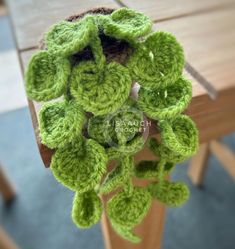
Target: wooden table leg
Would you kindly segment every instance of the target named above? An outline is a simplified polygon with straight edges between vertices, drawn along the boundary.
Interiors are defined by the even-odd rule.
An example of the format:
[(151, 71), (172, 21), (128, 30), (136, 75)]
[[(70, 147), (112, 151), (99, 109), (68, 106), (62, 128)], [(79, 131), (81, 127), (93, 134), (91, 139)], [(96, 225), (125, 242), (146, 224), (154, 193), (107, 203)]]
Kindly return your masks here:
[(19, 248), (12, 240), (9, 236), (3, 229), (3, 228), (0, 227), (0, 248), (3, 249), (19, 249)]
[(199, 186), (203, 184), (203, 181), (205, 173), (207, 168), (209, 155), (210, 155), (209, 146), (209, 144), (201, 144), (198, 152), (191, 160), (191, 162), (189, 167), (188, 174), (192, 182), (197, 186)]
[(233, 151), (230, 150), (229, 147), (222, 143), (216, 140), (213, 140), (210, 144), (210, 149), (211, 151), (216, 157), (224, 168), (235, 181), (235, 156), (233, 152)]
[(15, 190), (13, 186), (10, 182), (3, 169), (1, 165), (0, 166), (0, 192), (2, 195), (5, 201), (10, 201), (14, 198), (16, 194)]

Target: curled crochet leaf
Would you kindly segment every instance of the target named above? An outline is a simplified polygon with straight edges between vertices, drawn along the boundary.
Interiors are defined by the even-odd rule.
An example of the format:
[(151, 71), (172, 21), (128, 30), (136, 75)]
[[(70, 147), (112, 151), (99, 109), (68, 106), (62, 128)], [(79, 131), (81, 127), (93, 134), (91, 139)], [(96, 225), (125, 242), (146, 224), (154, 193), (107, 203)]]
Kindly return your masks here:
[(75, 22), (62, 21), (52, 26), (50, 30), (46, 33), (45, 38), (46, 43), (48, 50), (65, 56), (69, 56), (82, 50), (89, 44), (90, 40), (93, 35), (98, 33), (98, 29), (96, 26), (95, 21), (93, 17), (89, 15), (90, 16), (86, 16), (79, 21)]
[(104, 33), (109, 36), (129, 41), (133, 41), (134, 39), (145, 35), (151, 31), (152, 23), (151, 19), (142, 13), (126, 8), (120, 8), (112, 13), (110, 16), (103, 16), (101, 17), (101, 21), (103, 28)]
[[(149, 179), (158, 178), (159, 176), (159, 161), (157, 160), (151, 160), (153, 161), (147, 160), (142, 160), (136, 165), (135, 170), (135, 176), (139, 178)], [(164, 176), (168, 175), (172, 170), (174, 168), (174, 164), (172, 163), (166, 162), (164, 166)]]
[(101, 186), (99, 190), (100, 193), (105, 194), (110, 192), (113, 191), (119, 187), (124, 185), (127, 182), (131, 175), (134, 167), (134, 162), (132, 157), (125, 156), (124, 158), (120, 159), (120, 161), (117, 165), (112, 171), (108, 173)]
[[(134, 226), (140, 223), (146, 215), (151, 205), (151, 196), (147, 190), (143, 188), (138, 187), (134, 187), (131, 194), (127, 194), (126, 192), (121, 192), (117, 194), (108, 201), (107, 206), (107, 213), (112, 225), (120, 235), (124, 235), (124, 231), (128, 231), (132, 230)], [(139, 240), (133, 235), (135, 241), (139, 242)], [(128, 239), (133, 236), (124, 236)]]
[(91, 112), (95, 115), (103, 115), (112, 113), (122, 106), (127, 99), (128, 98), (131, 86), (131, 78), (128, 69), (118, 63), (112, 62), (106, 65), (104, 69), (100, 70), (96, 63), (92, 61), (83, 61), (73, 68), (71, 79), (71, 93), (77, 101), (87, 112)]
[(100, 181), (102, 177), (106, 170), (107, 156), (106, 156), (104, 148), (95, 141), (91, 139), (86, 140), (82, 143), (80, 139), (64, 147), (59, 148), (53, 156), (51, 164), (51, 169), (55, 177), (59, 182), (72, 190), (74, 190), (78, 193), (82, 193), (90, 190), (96, 186)]
[(127, 64), (130, 70), (133, 80), (136, 81), (145, 88), (151, 89), (152, 90), (161, 87), (163, 88), (169, 85), (173, 85), (180, 76), (181, 76), (184, 64), (184, 57), (183, 50), (181, 46), (173, 35), (169, 33), (159, 31), (152, 34), (143, 42), (139, 43), (137, 47), (131, 56)]
[(146, 114), (149, 117), (157, 120), (174, 118), (174, 117), (182, 112), (188, 105), (192, 97), (192, 89), (191, 82), (187, 80), (182, 77), (180, 77), (173, 85), (159, 88), (154, 90), (149, 90), (142, 87), (138, 94), (138, 104), (141, 110), (143, 110)]
[(170, 121), (163, 120), (159, 122), (159, 126), (161, 131), (161, 136), (163, 144), (168, 148), (178, 154), (184, 156), (188, 157), (191, 156), (196, 153), (196, 152), (198, 148), (198, 131), (195, 124), (194, 123), (188, 116), (184, 115), (178, 115), (174, 120)]
[(47, 145), (50, 148), (54, 148), (63, 147), (79, 136), (81, 134), (82, 128), (86, 120), (85, 114), (75, 101), (65, 101), (61, 102), (48, 103), (41, 108), (39, 115), (39, 122), (40, 136), (43, 144)]
[(60, 97), (66, 90), (66, 86), (69, 76), (71, 72), (71, 67), (70, 63), (68, 59), (57, 56), (46, 51), (40, 51), (32, 56), (28, 65), (25, 76), (26, 87), (26, 91), (29, 98), (38, 101), (47, 101), (56, 98)]
[(73, 203), (72, 214), (72, 218), (74, 222), (78, 227), (83, 228), (88, 228), (93, 225), (97, 223), (100, 220), (102, 212), (102, 204), (101, 200), (93, 190), (91, 191), (85, 192), (81, 194), (77, 193), (75, 195)]
[(189, 196), (189, 190), (186, 184), (185, 184), (181, 182), (171, 182), (165, 181), (161, 184), (157, 183), (151, 183), (148, 187), (149, 190), (153, 198), (155, 198), (160, 201), (167, 205), (172, 207), (176, 207), (181, 205), (185, 203), (188, 200)]
[(154, 138), (150, 138), (148, 141), (148, 146), (151, 151), (158, 157), (163, 158), (168, 162), (174, 163), (178, 163), (182, 162), (188, 158), (188, 156), (185, 156), (177, 153), (173, 151), (168, 148), (163, 144), (161, 144)]

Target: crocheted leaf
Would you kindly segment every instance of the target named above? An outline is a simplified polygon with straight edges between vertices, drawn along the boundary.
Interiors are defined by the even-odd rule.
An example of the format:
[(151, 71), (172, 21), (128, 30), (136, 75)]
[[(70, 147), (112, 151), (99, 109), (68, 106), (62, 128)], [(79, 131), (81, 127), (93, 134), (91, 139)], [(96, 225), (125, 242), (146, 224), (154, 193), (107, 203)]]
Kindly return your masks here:
[(120, 8), (112, 13), (110, 16), (102, 16), (101, 22), (102, 24), (104, 33), (109, 36), (129, 41), (133, 41), (134, 39), (139, 37), (145, 35), (151, 31), (152, 23), (151, 19), (142, 13), (126, 8)]
[(69, 56), (82, 50), (88, 45), (93, 35), (98, 33), (98, 29), (96, 26), (95, 21), (93, 17), (89, 15), (83, 18), (79, 21), (75, 22), (62, 21), (52, 26), (45, 36), (45, 39), (48, 50), (65, 56)]
[(117, 159), (124, 156), (130, 156), (135, 154), (142, 149), (145, 143), (145, 140), (143, 136), (141, 135), (139, 135), (132, 139), (132, 140), (121, 146), (111, 147), (106, 149), (107, 157), (108, 155), (109, 160), (116, 159)]
[(55, 177), (59, 182), (72, 190), (82, 193), (90, 190), (96, 186), (100, 181), (102, 177), (106, 170), (107, 156), (106, 156), (104, 148), (95, 141), (91, 139), (87, 139), (84, 143), (78, 140), (64, 147), (57, 149), (56, 153), (52, 156), (51, 169)]
[[(138, 163), (135, 168), (135, 176), (139, 178), (150, 179), (159, 177), (159, 169), (158, 165), (159, 161), (155, 160), (156, 161), (144, 160)], [(174, 165), (173, 163), (169, 163), (167, 162), (164, 166), (164, 176), (168, 175), (171, 171), (173, 169)]]
[(107, 213), (110, 220), (114, 223), (121, 226), (133, 227), (141, 222), (147, 213), (150, 207), (151, 203), (151, 196), (147, 190), (143, 188), (139, 187), (134, 187), (131, 194), (128, 194), (124, 192), (120, 192), (110, 199), (107, 204)]
[(163, 158), (167, 161), (173, 163), (177, 163), (182, 162), (188, 158), (187, 156), (181, 155), (176, 153), (168, 148), (163, 144), (161, 144), (154, 138), (150, 138), (148, 141), (148, 146), (151, 151), (158, 157)]
[(94, 191), (93, 190), (81, 194), (77, 193), (75, 195), (73, 203), (72, 214), (72, 218), (74, 222), (78, 227), (83, 228), (88, 228), (93, 225), (95, 224), (100, 220), (102, 212), (102, 203), (100, 199)]
[(130, 228), (126, 226), (122, 226), (113, 222), (111, 222), (111, 224), (114, 229), (120, 236), (129, 241), (133, 243), (137, 243), (141, 242), (141, 238), (140, 238), (132, 232), (132, 228)]
[(128, 98), (131, 86), (131, 80), (128, 69), (118, 63), (112, 62), (106, 65), (104, 69), (100, 70), (96, 63), (92, 61), (83, 61), (73, 68), (71, 79), (71, 93), (75, 98), (79, 104), (83, 107), (86, 112), (91, 112), (95, 115), (103, 115), (112, 113), (122, 106), (127, 99)]
[(31, 99), (38, 101), (47, 101), (56, 98), (60, 97), (66, 90), (66, 85), (71, 71), (71, 67), (70, 63), (68, 59), (57, 56), (46, 51), (40, 51), (32, 56), (28, 65), (25, 76), (26, 88), (27, 96)]
[(122, 158), (116, 167), (110, 172), (107, 175), (99, 190), (99, 192), (105, 194), (115, 190), (117, 188), (125, 184), (131, 176), (134, 165), (133, 158), (131, 157), (127, 157)]
[(169, 86), (163, 87), (153, 90), (148, 90), (142, 87), (138, 94), (138, 104), (141, 110), (146, 113), (147, 116), (153, 119), (160, 120), (173, 118), (177, 115), (181, 113), (188, 105), (192, 97), (192, 89), (191, 82), (187, 80), (182, 77), (180, 77), (174, 84)]
[(43, 144), (47, 145), (50, 148), (54, 148), (63, 147), (79, 136), (81, 134), (82, 128), (86, 120), (85, 115), (82, 109), (78, 105), (75, 101), (70, 101), (68, 102), (64, 101), (62, 102), (48, 103), (44, 105), (40, 111), (39, 116), (39, 122), (40, 136)]
[(127, 66), (129, 67), (133, 80), (136, 81), (145, 88), (151, 89), (152, 90), (161, 87), (165, 87), (169, 85), (173, 85), (180, 76), (181, 76), (184, 64), (184, 57), (183, 50), (181, 46), (173, 35), (169, 33), (159, 31), (152, 34), (143, 42), (139, 43), (134, 52), (130, 57)]
[(188, 116), (184, 115), (180, 115), (171, 121), (169, 121), (163, 120), (159, 122), (159, 125), (161, 132), (162, 143), (171, 150), (176, 153), (186, 157), (193, 156), (191, 155), (195, 154), (198, 148), (198, 131), (195, 124), (194, 123)]
[(149, 192), (151, 193), (152, 197), (157, 199), (167, 205), (172, 207), (176, 207), (181, 205), (187, 201), (190, 193), (188, 188), (186, 184), (180, 182), (176, 182), (172, 183), (173, 182), (164, 181), (164, 182), (160, 184), (156, 183), (153, 183), (148, 186)]

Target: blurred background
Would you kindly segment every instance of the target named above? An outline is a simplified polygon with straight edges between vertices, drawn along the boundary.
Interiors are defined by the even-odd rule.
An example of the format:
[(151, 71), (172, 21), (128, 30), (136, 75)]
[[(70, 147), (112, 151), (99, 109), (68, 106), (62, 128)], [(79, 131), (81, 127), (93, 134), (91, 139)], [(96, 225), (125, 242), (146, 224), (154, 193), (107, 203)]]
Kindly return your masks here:
[[(218, 126), (215, 138), (220, 137), (224, 147), (218, 149), (214, 153), (210, 153), (202, 186), (198, 187), (191, 180), (188, 175), (189, 161), (177, 166), (172, 176), (173, 180), (182, 180), (187, 183), (191, 191), (190, 200), (183, 206), (179, 208), (168, 208), (162, 244), (162, 249), (209, 249), (235, 249), (235, 187), (234, 182), (235, 162), (234, 158), (235, 144), (235, 124), (234, 120), (235, 98), (235, 75), (234, 70), (235, 32), (234, 28), (235, 18), (228, 19), (235, 15), (235, 6), (233, 1), (200, 0), (176, 1), (166, 0), (130, 1), (132, 0), (116, 1), (71, 1), (55, 1), (9, 0), (7, 5), (0, 1), (0, 155), (1, 169), (14, 187), (16, 191), (16, 198), (11, 202), (5, 202), (4, 198), (0, 199), (0, 226), (19, 247), (23, 249), (51, 249), (88, 248), (105, 249), (100, 223), (88, 230), (80, 230), (75, 227), (70, 218), (71, 204), (73, 193), (57, 183), (49, 169), (46, 169), (41, 159), (37, 146), (24, 88), (21, 65), (21, 53), (27, 53), (37, 45), (33, 43), (39, 37), (44, 30), (54, 22), (74, 13), (78, 8), (78, 11), (96, 6), (127, 6), (146, 12), (154, 21), (159, 15), (159, 25), (179, 34), (186, 51), (186, 58), (189, 63), (188, 68), (194, 78), (194, 90), (195, 97), (192, 102), (192, 107), (189, 112), (197, 121), (203, 136), (208, 137), (203, 142), (209, 142), (214, 140), (213, 126)], [(207, 123), (199, 120), (199, 116), (208, 116), (203, 111), (194, 115), (200, 103), (209, 102), (203, 109), (212, 108), (216, 120), (211, 118)], [(209, 16), (205, 26), (214, 21), (219, 21), (208, 31), (201, 34), (204, 38), (200, 40), (199, 35), (195, 30), (203, 28), (203, 24), (196, 20), (203, 20), (205, 14)], [(218, 36), (217, 25), (224, 32)], [(198, 105), (198, 98), (203, 95), (202, 100)], [(0, 176), (0, 188), (4, 185)], [(192, 16), (192, 20), (187, 21), (188, 16)], [(211, 49), (215, 49), (216, 53), (210, 53)], [(4, 237), (0, 229), (0, 239)], [(222, 105), (229, 102), (229, 107)], [(173, 26), (168, 20), (174, 21)], [(32, 36), (29, 32), (36, 32)], [(28, 41), (23, 43), (24, 37)], [(201, 162), (199, 156), (196, 161)], [(212, 69), (216, 70), (218, 77)], [(217, 68), (222, 69), (219, 73)], [(181, 22), (182, 17), (186, 19)], [(189, 30), (188, 34), (183, 32)], [(204, 45), (210, 48), (205, 49)], [(34, 27), (34, 31), (29, 30)]]

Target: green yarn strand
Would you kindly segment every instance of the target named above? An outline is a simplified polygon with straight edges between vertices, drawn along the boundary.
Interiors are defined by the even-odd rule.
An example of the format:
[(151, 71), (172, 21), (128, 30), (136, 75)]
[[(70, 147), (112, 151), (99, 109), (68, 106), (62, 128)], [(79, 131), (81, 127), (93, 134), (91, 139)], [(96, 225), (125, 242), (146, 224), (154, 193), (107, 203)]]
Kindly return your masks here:
[(52, 54), (46, 51), (40, 51), (32, 56), (26, 70), (25, 79), (25, 83), (27, 95), (29, 98), (38, 101), (47, 101), (56, 98), (60, 97), (66, 90), (66, 86), (71, 70), (71, 66), (69, 60), (65, 58)]
[(72, 214), (72, 219), (75, 224), (80, 228), (88, 228), (95, 224), (100, 220), (102, 212), (102, 204), (101, 200), (93, 190), (81, 194), (77, 193), (75, 195), (73, 203)]

